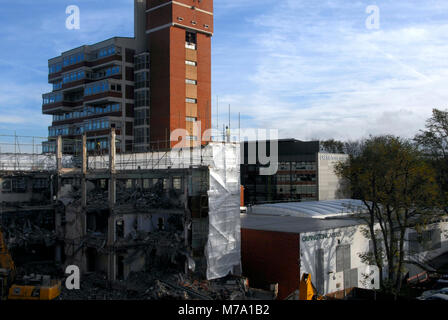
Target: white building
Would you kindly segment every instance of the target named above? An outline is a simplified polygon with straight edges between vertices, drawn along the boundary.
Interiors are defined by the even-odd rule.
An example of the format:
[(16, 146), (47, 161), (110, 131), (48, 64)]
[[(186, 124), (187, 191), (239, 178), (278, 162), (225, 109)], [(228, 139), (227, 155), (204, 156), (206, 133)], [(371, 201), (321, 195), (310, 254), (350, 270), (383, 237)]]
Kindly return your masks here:
[[(298, 288), (299, 281), (303, 273), (311, 274), (313, 283), (320, 294), (326, 294), (354, 287), (373, 289), (379, 289), (379, 272), (376, 266), (367, 265), (359, 256), (371, 251), (371, 241), (362, 233), (366, 226), (364, 221), (353, 216), (363, 205), (360, 200), (345, 200), (268, 204), (254, 206), (248, 209), (248, 214), (242, 216), (242, 248), (243, 274), (259, 284), (265, 279), (271, 283), (279, 283), (280, 298), (284, 298), (293, 292), (293, 288)], [(410, 230), (406, 236), (405, 250), (413, 252), (407, 258), (421, 263), (448, 251), (448, 224), (446, 220), (429, 226), (423, 237), (429, 240), (422, 246), (417, 241), (416, 231)], [(408, 267), (411, 276), (421, 271), (413, 265)], [(269, 251), (269, 243), (275, 243), (275, 250)]]

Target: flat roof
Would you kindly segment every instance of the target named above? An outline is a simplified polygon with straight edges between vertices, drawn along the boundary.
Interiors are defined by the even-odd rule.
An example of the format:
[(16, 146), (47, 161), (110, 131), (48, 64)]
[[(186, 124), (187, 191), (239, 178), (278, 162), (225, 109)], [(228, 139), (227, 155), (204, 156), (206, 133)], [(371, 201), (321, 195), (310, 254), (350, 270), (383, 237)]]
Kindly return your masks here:
[(308, 218), (285, 216), (277, 216), (259, 215), (243, 214), (241, 217), (241, 228), (244, 229), (279, 232), (298, 234), (309, 232), (323, 231), (333, 229), (353, 226), (365, 224), (363, 220), (359, 219), (349, 218), (315, 219)]
[(338, 200), (313, 201), (303, 202), (288, 202), (267, 204), (255, 205), (248, 208), (248, 213), (256, 215), (285, 216), (318, 219), (326, 219), (332, 217), (349, 216), (366, 211), (365, 205), (361, 200), (349, 199), (342, 199)]
[(48, 62), (51, 63), (56, 61), (54, 60), (60, 60), (62, 57), (77, 51), (88, 48), (100, 46), (109, 42), (111, 43), (116, 41), (123, 40), (133, 40), (136, 38), (132, 37), (121, 37), (115, 36), (117, 37), (112, 37), (92, 44), (82, 45), (68, 50), (63, 52), (58, 56), (49, 59)]

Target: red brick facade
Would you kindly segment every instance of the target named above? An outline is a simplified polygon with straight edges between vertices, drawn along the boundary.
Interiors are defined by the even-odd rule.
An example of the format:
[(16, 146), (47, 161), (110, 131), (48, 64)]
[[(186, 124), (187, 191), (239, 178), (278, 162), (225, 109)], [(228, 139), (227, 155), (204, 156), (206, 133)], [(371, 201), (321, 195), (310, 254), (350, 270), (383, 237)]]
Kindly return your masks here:
[[(211, 128), (211, 38), (213, 30), (213, 1), (183, 0), (174, 2), (163, 0), (147, 0), (147, 33), (149, 33), (149, 47), (151, 63), (151, 100), (150, 134), (152, 142), (165, 141), (169, 140), (171, 132), (177, 129), (187, 129), (186, 116), (190, 116), (187, 112), (186, 98), (192, 98), (186, 96), (186, 82), (187, 68), (185, 63), (187, 54), (186, 50), (186, 32), (196, 32), (196, 41), (197, 71), (197, 84), (197, 103), (194, 107), (197, 114), (197, 121), (201, 121), (201, 136), (205, 130)], [(173, 141), (171, 148), (177, 143)], [(193, 135), (193, 131), (188, 134)], [(201, 137), (197, 137), (200, 142)]]
[(279, 292), (278, 299), (284, 299), (289, 295), (299, 288), (300, 276), (300, 239), (298, 234), (242, 229), (241, 232), (241, 242), (243, 275), (248, 277), (252, 286), (263, 288), (275, 283), (279, 283)]

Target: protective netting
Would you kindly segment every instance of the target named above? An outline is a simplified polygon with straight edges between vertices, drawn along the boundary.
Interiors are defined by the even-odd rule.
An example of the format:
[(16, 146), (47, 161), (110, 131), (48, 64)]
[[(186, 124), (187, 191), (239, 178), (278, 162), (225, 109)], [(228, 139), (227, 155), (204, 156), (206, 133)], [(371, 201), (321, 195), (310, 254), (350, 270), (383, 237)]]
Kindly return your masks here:
[(241, 258), (240, 207), (240, 150), (238, 144), (224, 144), (216, 143), (209, 146), (213, 161), (209, 168), (210, 172), (210, 185), (208, 193), (209, 201), (209, 234), (205, 252), (207, 260), (207, 279), (210, 280), (224, 277), (231, 273), (240, 272)]

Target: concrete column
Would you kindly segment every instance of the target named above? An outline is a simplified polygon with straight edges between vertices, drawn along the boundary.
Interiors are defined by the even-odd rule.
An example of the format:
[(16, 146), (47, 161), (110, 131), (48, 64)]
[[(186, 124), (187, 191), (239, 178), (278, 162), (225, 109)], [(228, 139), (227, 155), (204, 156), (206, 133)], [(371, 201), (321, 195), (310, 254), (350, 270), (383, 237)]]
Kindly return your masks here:
[[(111, 248), (115, 240), (115, 217), (113, 211), (116, 201), (116, 170), (115, 166), (116, 148), (115, 139), (116, 141), (116, 135), (115, 128), (111, 128), (109, 140), (109, 171), (110, 175), (109, 184), (109, 200), (110, 214), (108, 222), (108, 232), (107, 237), (108, 247)], [(109, 255), (108, 280), (112, 281), (115, 280), (116, 257), (115, 252), (111, 251), (110, 250)]]
[[(116, 279), (116, 255), (114, 251), (110, 249), (108, 256), (108, 280), (113, 281)], [(113, 245), (115, 241), (115, 223), (116, 217), (112, 214), (108, 219), (108, 224), (107, 243), (107, 247), (112, 248)]]
[[(62, 237), (64, 235), (64, 231), (62, 227), (62, 216), (61, 212), (57, 209), (53, 209), (55, 210), (55, 226), (56, 234), (58, 239)], [(61, 245), (58, 241), (55, 246), (55, 253), (54, 251), (55, 256), (55, 260), (58, 264), (62, 262), (62, 247)]]
[(169, 177), (164, 178), (168, 180), (168, 185), (166, 190), (164, 190), (167, 195), (169, 196), (170, 192), (173, 188), (173, 177), (171, 176), (167, 176)]
[(59, 193), (61, 189), (62, 185), (62, 182), (61, 175), (63, 167), (62, 166), (62, 156), (63, 152), (62, 147), (62, 136), (59, 135), (57, 138), (56, 145), (56, 156), (57, 176), (57, 189), (56, 193), (59, 198)]
[(109, 141), (109, 170), (110, 174), (109, 187), (109, 204), (110, 208), (113, 208), (116, 202), (116, 169), (115, 165), (116, 149), (115, 141), (116, 139), (116, 135), (115, 128), (111, 128), (110, 136)]
[(86, 135), (84, 132), (82, 139), (82, 172), (81, 185), (81, 189), (82, 195), (81, 193), (82, 206), (85, 207), (87, 206), (87, 188), (86, 183), (87, 183), (86, 179), (87, 169), (87, 156)]
[(134, 34), (136, 39), (137, 49), (138, 54), (147, 50), (147, 36), (145, 31), (146, 29), (146, 1), (142, 0), (134, 0)]
[(62, 145), (62, 136), (58, 136), (57, 138), (56, 145), (56, 158), (57, 170), (59, 173), (62, 168), (62, 152), (63, 154)]

